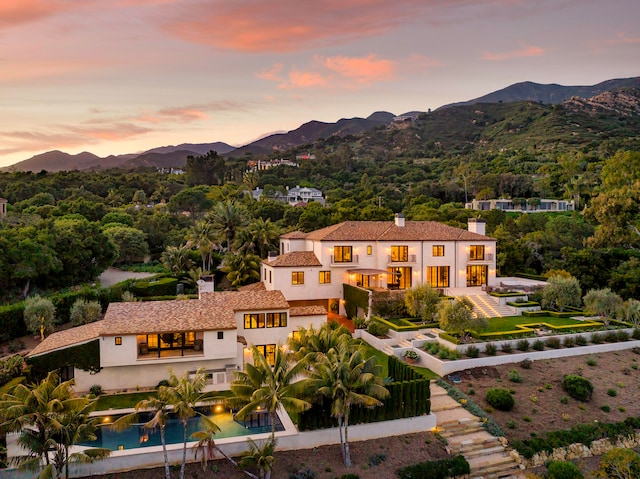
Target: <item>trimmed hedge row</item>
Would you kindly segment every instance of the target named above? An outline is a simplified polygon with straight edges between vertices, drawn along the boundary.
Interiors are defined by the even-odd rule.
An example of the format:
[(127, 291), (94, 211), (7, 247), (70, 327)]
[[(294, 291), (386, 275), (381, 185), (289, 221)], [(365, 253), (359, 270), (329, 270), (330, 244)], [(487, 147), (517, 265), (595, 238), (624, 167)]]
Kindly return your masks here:
[(357, 308), (361, 307), (364, 311), (368, 311), (369, 299), (369, 291), (343, 283), (343, 297), (345, 301), (345, 308), (347, 317), (352, 318), (357, 315)]
[(383, 324), (396, 331), (416, 331), (424, 328), (429, 326), (421, 324), (417, 325), (405, 319), (396, 319), (392, 321), (384, 319), (378, 316), (372, 316), (372, 320), (373, 319)]
[(401, 468), (398, 472), (399, 479), (444, 479), (461, 476), (465, 476), (470, 474), (470, 465), (461, 454), (456, 457), (433, 461), (427, 461)]
[[(371, 408), (359, 407), (353, 407), (350, 414), (349, 424), (351, 425), (420, 416), (430, 413), (430, 380), (425, 378), (394, 356), (389, 356), (388, 362), (389, 374), (393, 374), (395, 381), (384, 385), (390, 394), (383, 402), (383, 406)], [(328, 428), (337, 427), (337, 420), (331, 416), (331, 401), (323, 397), (321, 401), (313, 404), (312, 408), (300, 414), (298, 426), (300, 431), (305, 431)]]
[(522, 316), (534, 317), (539, 316), (548, 316), (560, 318), (569, 318), (578, 315), (585, 315), (584, 311), (572, 309), (572, 310), (560, 312), (556, 311), (543, 310), (533, 311), (523, 311)]

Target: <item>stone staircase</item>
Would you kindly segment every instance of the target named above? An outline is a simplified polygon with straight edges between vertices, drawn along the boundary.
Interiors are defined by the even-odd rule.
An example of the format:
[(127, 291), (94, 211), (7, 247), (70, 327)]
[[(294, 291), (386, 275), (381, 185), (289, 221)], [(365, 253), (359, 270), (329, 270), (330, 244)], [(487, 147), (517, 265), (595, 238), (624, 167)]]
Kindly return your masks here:
[(506, 448), (506, 440), (492, 436), (483, 426), (481, 419), (473, 415), (463, 408), (458, 402), (451, 398), (443, 388), (432, 383), (431, 388), (431, 411), (437, 416), (437, 428), (440, 436), (447, 440), (447, 448), (452, 455), (462, 454), (470, 465), (471, 470), (470, 479), (520, 479), (524, 477), (520, 468)]
[(479, 316), (482, 316), (488, 318), (495, 317), (512, 316), (516, 314), (511, 307), (506, 305), (502, 306), (490, 296), (486, 294), (479, 294), (477, 295), (468, 295), (467, 298), (474, 304), (474, 313)]
[[(411, 348), (412, 346), (411, 342), (409, 340), (403, 339), (396, 343), (397, 347), (402, 348)], [(394, 349), (397, 349), (390, 346), (386, 346), (381, 350), (388, 355), (393, 355), (395, 354)]]

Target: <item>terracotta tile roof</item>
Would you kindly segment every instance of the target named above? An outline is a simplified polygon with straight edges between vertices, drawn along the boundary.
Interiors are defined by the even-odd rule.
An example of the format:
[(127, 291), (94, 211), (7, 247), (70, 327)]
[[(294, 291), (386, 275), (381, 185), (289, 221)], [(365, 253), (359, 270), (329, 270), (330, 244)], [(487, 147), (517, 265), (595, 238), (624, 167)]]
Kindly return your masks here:
[(286, 239), (304, 239), (307, 237), (307, 233), (300, 231), (294, 231), (282, 235), (279, 237)]
[(97, 322), (56, 333), (48, 337), (29, 354), (34, 355), (79, 343), (103, 336), (126, 335), (183, 331), (218, 330), (236, 329), (235, 311), (288, 309), (289, 305), (281, 291), (239, 291), (228, 292), (203, 293), (200, 300), (183, 300), (111, 303), (102, 321)]
[(100, 335), (104, 320), (95, 322), (54, 333), (53, 333), (29, 352), (28, 356), (34, 356), (61, 348), (76, 344), (87, 342), (93, 339), (97, 339)]
[(239, 292), (260, 291), (266, 291), (266, 287), (262, 281), (261, 281), (247, 285), (239, 287), (238, 290)]
[(312, 306), (307, 306), (291, 307), (289, 311), (289, 316), (299, 316), (320, 315), (326, 315), (327, 311), (325, 307), (317, 305), (310, 305)]
[(454, 227), (437, 222), (427, 221), (406, 221), (404, 227), (397, 227), (393, 221), (348, 221), (311, 232), (307, 235), (307, 239), (323, 241), (447, 241), (494, 240), (492, 238), (463, 229)]
[(322, 265), (313, 251), (294, 251), (277, 256), (276, 258), (270, 261), (265, 259), (263, 263), (272, 267), (297, 267), (318, 266)]

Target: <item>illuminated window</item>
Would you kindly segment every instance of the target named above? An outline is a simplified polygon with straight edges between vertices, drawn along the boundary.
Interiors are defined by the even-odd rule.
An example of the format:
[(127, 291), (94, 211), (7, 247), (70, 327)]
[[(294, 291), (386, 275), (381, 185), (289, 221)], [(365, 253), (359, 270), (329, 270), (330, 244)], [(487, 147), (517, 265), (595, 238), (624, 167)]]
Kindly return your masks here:
[(485, 254), (485, 246), (483, 245), (473, 245), (471, 246), (470, 247), (470, 254), (469, 259), (472, 260), (484, 260)]
[(372, 247), (373, 246), (369, 245), (367, 247), (367, 255), (372, 255)]
[(304, 272), (297, 271), (293, 271), (295, 272), (292, 272), (292, 285), (303, 285), (304, 283)]
[(266, 345), (256, 345), (256, 347), (264, 356), (270, 366), (273, 366), (275, 363), (275, 356), (276, 344), (268, 344)]
[(267, 313), (266, 318), (266, 328), (279, 327), (287, 327), (287, 315), (286, 311), (281, 313)]
[(257, 314), (244, 314), (244, 329), (250, 329), (265, 328), (265, 317), (263, 313)]
[(122, 345), (122, 337), (118, 336), (116, 336), (115, 339), (115, 345), (119, 346)]
[(352, 246), (334, 246), (334, 263), (348, 263), (352, 262)]
[(450, 266), (435, 266), (433, 267), (427, 267), (427, 283), (431, 286), (435, 288), (444, 288), (449, 287), (449, 280)]
[(444, 256), (444, 245), (434, 245), (432, 248), (432, 256), (436, 257), (439, 256)]
[(319, 283), (322, 284), (327, 284), (331, 283), (331, 271), (320, 271), (319, 274)]
[(389, 289), (407, 289), (411, 288), (412, 278), (412, 267), (389, 267), (387, 270), (387, 285)]
[(408, 262), (408, 246), (391, 246), (391, 262)]

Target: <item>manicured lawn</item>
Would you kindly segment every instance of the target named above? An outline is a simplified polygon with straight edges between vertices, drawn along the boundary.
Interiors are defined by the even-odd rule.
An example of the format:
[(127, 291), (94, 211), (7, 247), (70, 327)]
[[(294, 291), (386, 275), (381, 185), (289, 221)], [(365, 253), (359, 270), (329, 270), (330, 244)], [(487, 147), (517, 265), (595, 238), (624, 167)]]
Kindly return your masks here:
[(437, 379), (439, 376), (428, 368), (416, 366), (412, 366), (415, 370), (423, 376), (428, 379)]
[(526, 317), (522, 316), (513, 316), (509, 317), (504, 317), (488, 318), (488, 327), (483, 333), (510, 331), (518, 329), (517, 325), (545, 323), (556, 326), (575, 325), (576, 328), (580, 328), (585, 323), (582, 321), (576, 320), (569, 318), (562, 318), (547, 316)]
[(375, 355), (377, 361), (382, 367), (382, 377), (388, 377), (388, 356), (383, 352), (374, 348), (364, 341), (361, 342), (365, 348), (365, 356), (368, 358)]

